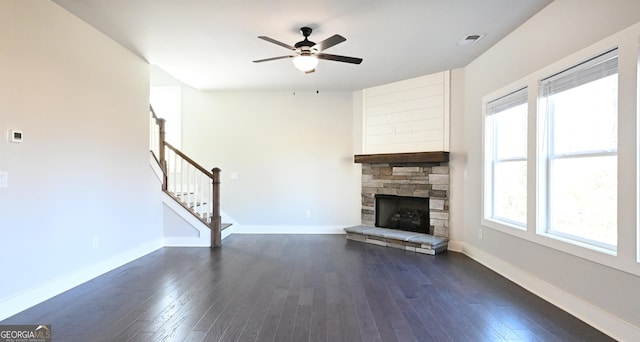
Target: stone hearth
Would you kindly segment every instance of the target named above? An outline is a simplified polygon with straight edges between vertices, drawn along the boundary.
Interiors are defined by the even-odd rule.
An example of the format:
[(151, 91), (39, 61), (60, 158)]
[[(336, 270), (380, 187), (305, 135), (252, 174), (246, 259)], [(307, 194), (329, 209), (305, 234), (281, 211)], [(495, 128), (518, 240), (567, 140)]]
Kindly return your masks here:
[(375, 195), (380, 194), (429, 198), (430, 230), (434, 236), (449, 237), (449, 169), (448, 162), (435, 163), (362, 163), (362, 224), (368, 226), (374, 226), (375, 216)]

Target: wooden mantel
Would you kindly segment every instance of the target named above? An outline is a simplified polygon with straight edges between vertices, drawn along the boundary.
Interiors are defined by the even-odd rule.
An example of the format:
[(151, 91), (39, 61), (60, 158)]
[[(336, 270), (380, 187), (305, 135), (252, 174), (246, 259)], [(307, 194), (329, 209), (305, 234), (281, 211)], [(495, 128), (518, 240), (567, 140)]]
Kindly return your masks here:
[(380, 163), (430, 163), (449, 162), (449, 152), (441, 151), (435, 152), (425, 152), (403, 153), (375, 154), (354, 155), (354, 162), (357, 163), (371, 164)]

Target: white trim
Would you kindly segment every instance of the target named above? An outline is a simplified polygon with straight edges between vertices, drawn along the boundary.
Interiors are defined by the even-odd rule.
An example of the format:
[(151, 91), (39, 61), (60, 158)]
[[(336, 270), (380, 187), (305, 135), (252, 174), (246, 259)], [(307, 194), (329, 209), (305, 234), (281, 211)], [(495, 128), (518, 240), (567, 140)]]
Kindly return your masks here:
[(164, 240), (165, 246), (180, 247), (211, 247), (211, 229), (201, 221), (196, 218), (170, 196), (164, 192), (162, 192), (162, 201), (165, 206), (170, 209), (184, 220), (195, 229), (198, 231), (198, 237), (165, 237)]
[[(511, 222), (493, 216), (495, 201), (494, 195), (495, 181), (495, 177), (494, 170), (496, 163), (515, 161), (525, 162), (527, 166), (527, 193), (528, 195), (529, 163), (529, 140), (527, 135), (527, 146), (524, 156), (509, 158), (501, 158), (496, 157), (496, 136), (495, 125), (497, 118), (495, 117), (500, 111), (492, 112), (489, 105), (498, 101), (503, 101), (507, 98), (512, 99), (516, 96), (516, 99), (520, 99), (520, 92), (526, 93), (528, 100), (531, 93), (529, 85), (523, 85), (521, 80), (506, 87), (500, 89), (482, 97), (482, 180), (481, 189), (482, 197), (481, 208), (482, 212), (481, 219), (481, 224), (486, 226), (497, 227), (507, 227), (514, 229), (527, 230), (527, 223), (529, 212), (527, 202), (527, 213), (523, 227), (519, 222)], [(529, 107), (527, 106), (526, 120), (527, 126), (527, 132), (529, 132)], [(517, 102), (512, 100), (508, 102), (512, 105)], [(521, 104), (508, 108), (515, 108)], [(528, 101), (522, 104), (527, 105)], [(493, 110), (497, 110), (494, 106)]]
[[(635, 140), (635, 145), (636, 149), (633, 154), (634, 156), (638, 156), (638, 148), (640, 145), (640, 134), (636, 134), (640, 131), (640, 120), (636, 119), (640, 116), (640, 38), (635, 49), (636, 55), (635, 71), (636, 81), (636, 109), (635, 107), (636, 114), (635, 133), (636, 131)], [(637, 157), (632, 159), (635, 160), (635, 179), (636, 183), (635, 188), (636, 192), (634, 198), (636, 202), (635, 212), (638, 216), (640, 213), (640, 171), (640, 158)], [(636, 238), (635, 243), (635, 259), (636, 263), (640, 264), (640, 221), (636, 216), (635, 227)], [(622, 156), (623, 161), (626, 156)], [(618, 132), (620, 135), (620, 130)]]
[(201, 237), (165, 237), (163, 240), (163, 246), (168, 247), (211, 247), (210, 236), (209, 234), (209, 239), (205, 239)]
[(158, 164), (152, 152), (150, 150), (149, 155), (149, 163), (156, 177), (160, 183), (161, 185), (164, 177), (162, 170)]
[[(201, 221), (196, 218), (170, 196), (163, 192), (162, 199), (164, 205), (186, 221), (191, 226), (198, 231), (198, 237), (183, 237), (177, 236), (164, 238), (164, 246), (171, 247), (211, 247), (211, 229)], [(237, 226), (237, 222), (221, 210), (221, 215), (223, 222), (229, 222), (233, 225), (225, 229), (221, 232), (221, 239), (223, 240), (235, 232), (235, 226)]]
[(27, 290), (6, 300), (0, 302), (0, 321), (5, 319), (84, 283), (137, 259), (155, 251), (163, 247), (161, 240), (154, 240), (127, 251), (123, 252), (103, 261), (91, 265), (70, 274), (65, 275), (53, 280), (49, 281), (45, 284)]
[(353, 226), (353, 224), (344, 224), (346, 225), (334, 226), (324, 226), (284, 225), (234, 225), (234, 234), (345, 234), (344, 229), (346, 227)]
[(229, 236), (235, 233), (235, 228), (236, 227), (232, 226), (226, 229), (222, 230), (221, 235), (221, 239), (223, 240)]
[(464, 242), (458, 241), (449, 240), (448, 243), (448, 250), (451, 251), (455, 252), (464, 253), (464, 246), (465, 246)]
[(637, 327), (596, 307), (573, 295), (523, 271), (519, 268), (507, 263), (500, 259), (468, 244), (462, 243), (463, 253), (478, 262), (494, 271), (543, 299), (558, 307), (617, 340), (626, 341), (636, 341), (640, 335), (640, 327)]

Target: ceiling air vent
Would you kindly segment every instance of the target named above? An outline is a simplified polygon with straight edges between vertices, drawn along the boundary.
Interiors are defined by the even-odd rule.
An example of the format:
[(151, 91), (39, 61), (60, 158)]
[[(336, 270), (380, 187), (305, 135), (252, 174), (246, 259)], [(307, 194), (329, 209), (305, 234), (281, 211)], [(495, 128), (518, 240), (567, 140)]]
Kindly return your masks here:
[(457, 44), (460, 45), (467, 46), (471, 46), (473, 45), (485, 35), (483, 34), (470, 34), (466, 36)]

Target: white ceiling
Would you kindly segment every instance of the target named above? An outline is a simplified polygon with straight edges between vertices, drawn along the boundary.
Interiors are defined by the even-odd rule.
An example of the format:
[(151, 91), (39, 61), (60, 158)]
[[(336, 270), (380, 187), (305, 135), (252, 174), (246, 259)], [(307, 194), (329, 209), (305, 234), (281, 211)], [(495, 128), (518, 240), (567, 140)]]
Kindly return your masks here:
[[(151, 63), (158, 66), (184, 83), (200, 89), (227, 90), (299, 90), (352, 91), (441, 71), (465, 66), (552, 1), (546, 0), (257, 0), (52, 0)], [(308, 25), (314, 30), (309, 40), (319, 42), (335, 34), (343, 35), (347, 41), (328, 49), (327, 53), (364, 58), (360, 65), (321, 60), (314, 74), (302, 74), (286, 59), (256, 64), (253, 60), (290, 54), (285, 48), (260, 40), (257, 36), (264, 35), (291, 45), (303, 39), (298, 29)], [(459, 42), (468, 34), (486, 34), (475, 46), (459, 46)]]

